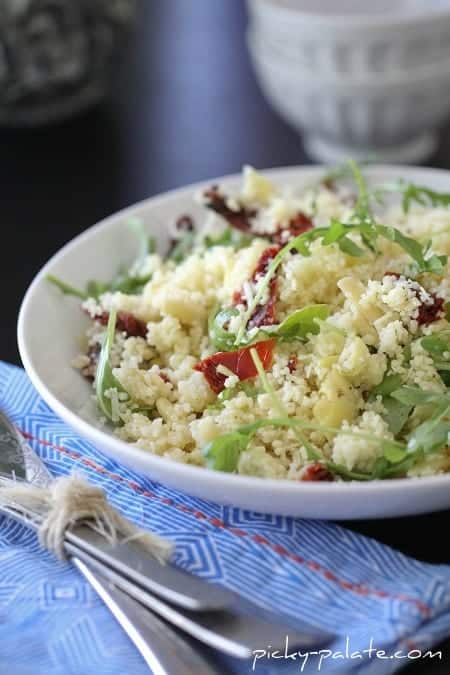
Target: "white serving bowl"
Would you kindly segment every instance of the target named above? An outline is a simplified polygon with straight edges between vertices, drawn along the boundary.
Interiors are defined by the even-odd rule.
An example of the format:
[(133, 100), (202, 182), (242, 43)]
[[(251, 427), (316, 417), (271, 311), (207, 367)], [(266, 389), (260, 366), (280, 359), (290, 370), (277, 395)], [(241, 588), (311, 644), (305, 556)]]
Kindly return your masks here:
[[(195, 496), (260, 512), (268, 512), (313, 518), (350, 519), (395, 516), (426, 512), (450, 507), (450, 475), (416, 479), (380, 481), (368, 483), (313, 483), (263, 479), (229, 474), (183, 464), (150, 453), (127, 444), (99, 425), (99, 416), (92, 398), (92, 387), (70, 364), (79, 351), (79, 339), (88, 323), (76, 300), (63, 295), (44, 278), (50, 272), (76, 286), (84, 284), (88, 278), (109, 280), (121, 265), (131, 261), (136, 252), (125, 223), (132, 216), (140, 217), (157, 239), (160, 250), (165, 250), (167, 243), (167, 225), (181, 214), (190, 213), (195, 219), (205, 214), (192, 200), (194, 192), (203, 187), (197, 185), (150, 199), (108, 218), (71, 241), (48, 262), (33, 281), (25, 296), (20, 312), (18, 326), (19, 349), (26, 370), (38, 392), (53, 410), (79, 434), (118, 461), (162, 483)], [(437, 190), (448, 190), (450, 173), (436, 170), (379, 167), (368, 171), (368, 176), (381, 180), (393, 180), (400, 175), (409, 180), (428, 185)], [(267, 175), (277, 183), (295, 185), (309, 184), (323, 174), (322, 168), (298, 167), (268, 171)], [(228, 190), (238, 187), (241, 178), (237, 176), (214, 180)]]
[(450, 0), (348, 0), (247, 0), (252, 27), (262, 35), (269, 48), (286, 57), (315, 76), (361, 77), (365, 78), (398, 70), (410, 70), (420, 66), (429, 65), (447, 60), (450, 48)]
[[(305, 135), (306, 148), (319, 161), (339, 161), (348, 157), (376, 157), (379, 161), (404, 162), (417, 162), (430, 155), (436, 145), (438, 127), (449, 117), (450, 108), (450, 1), (394, 0), (372, 3), (350, 0), (338, 4), (341, 15), (324, 12), (337, 5), (330, 0), (249, 0), (250, 16), (248, 47), (262, 89), (279, 114)], [(352, 14), (350, 9), (364, 6), (364, 14)], [(391, 6), (391, 10), (382, 13), (383, 5)]]

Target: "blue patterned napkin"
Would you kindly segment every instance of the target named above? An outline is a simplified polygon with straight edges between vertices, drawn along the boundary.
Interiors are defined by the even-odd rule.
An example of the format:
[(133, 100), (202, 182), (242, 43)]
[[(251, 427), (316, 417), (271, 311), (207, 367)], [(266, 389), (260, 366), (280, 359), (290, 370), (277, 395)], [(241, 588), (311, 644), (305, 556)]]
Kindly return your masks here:
[[(294, 617), (299, 616), (337, 636), (328, 653), (295, 655), (290, 648), (277, 659), (263, 643), (252, 664), (215, 658), (220, 673), (259, 673), (263, 675), (328, 672), (378, 674), (393, 673), (408, 664), (407, 653), (414, 660), (450, 633), (450, 567), (419, 563), (383, 545), (333, 524), (302, 520), (226, 507), (186, 496), (155, 483), (110, 460), (64, 425), (40, 398), (21, 369), (0, 363), (0, 405), (24, 433), (54, 475), (68, 474), (75, 469), (105, 489), (112, 504), (140, 526), (149, 527), (176, 543), (175, 563), (204, 579), (223, 585), (267, 607)], [(75, 571), (40, 549), (34, 534), (3, 517), (0, 521), (0, 673), (23, 675), (144, 675), (150, 671), (93, 591)]]

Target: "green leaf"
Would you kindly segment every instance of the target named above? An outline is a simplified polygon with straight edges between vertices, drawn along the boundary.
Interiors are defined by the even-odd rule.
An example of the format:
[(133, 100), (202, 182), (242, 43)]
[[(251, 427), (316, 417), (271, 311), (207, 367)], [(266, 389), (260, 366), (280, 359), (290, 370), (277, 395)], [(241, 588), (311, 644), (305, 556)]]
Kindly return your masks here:
[(370, 195), (366, 181), (357, 162), (350, 160), (348, 164), (358, 189), (358, 199), (353, 214), (352, 219), (360, 222), (361, 223), (372, 223), (374, 220), (372, 211), (370, 205)]
[(167, 257), (168, 259), (173, 261), (177, 264), (181, 262), (191, 254), (193, 250), (195, 243), (196, 236), (194, 232), (188, 230), (177, 242), (173, 248), (170, 252)]
[(322, 240), (324, 245), (327, 245), (338, 242), (339, 240), (347, 234), (348, 229), (345, 224), (338, 220), (333, 218), (330, 223), (329, 227), (324, 229)]
[(231, 473), (236, 471), (241, 452), (247, 449), (252, 435), (251, 433), (242, 433), (238, 431), (234, 431), (219, 437), (210, 442), (204, 447), (203, 452), (208, 468)]
[(425, 207), (429, 203), (433, 206), (441, 206), (446, 207), (450, 206), (450, 194), (446, 193), (438, 192), (426, 187), (407, 182), (403, 180), (398, 181), (386, 185), (384, 189), (391, 192), (399, 192), (403, 194), (403, 208), (406, 214), (408, 212), (412, 202), (415, 202)]
[(238, 383), (235, 387), (224, 389), (217, 397), (216, 401), (208, 406), (208, 410), (222, 410), (225, 402), (232, 399), (241, 391), (251, 398), (256, 398), (261, 392), (261, 390), (250, 383), (243, 381)]
[(68, 284), (62, 280), (51, 274), (47, 274), (45, 279), (57, 287), (64, 294), (73, 296), (83, 300), (85, 300), (89, 297), (88, 294)]
[(244, 248), (252, 243), (253, 237), (241, 233), (231, 228), (226, 228), (224, 231), (216, 236), (208, 235), (204, 236), (203, 244), (207, 249), (216, 246), (231, 246), (237, 249)]
[(101, 292), (109, 291), (114, 292), (121, 292), (130, 295), (130, 294), (137, 295), (141, 293), (146, 284), (151, 279), (151, 275), (139, 277), (140, 276), (132, 276), (127, 272), (119, 274), (110, 284), (108, 289), (108, 287)]
[(433, 255), (429, 257), (425, 257), (427, 252), (425, 248), (416, 240), (401, 233), (397, 228), (380, 225), (376, 225), (376, 229), (379, 234), (385, 238), (399, 245), (416, 263), (418, 272), (430, 272), (437, 273), (442, 272), (447, 263), (447, 256), (441, 256)]
[(390, 431), (397, 436), (403, 428), (412, 410), (412, 406), (399, 401), (391, 396), (402, 384), (402, 377), (398, 374), (390, 373), (384, 377), (381, 383), (373, 389), (368, 400), (375, 400), (376, 396), (381, 396), (385, 412), (382, 416), (388, 425)]
[(239, 311), (234, 307), (229, 307), (218, 311), (214, 310), (211, 314), (208, 323), (208, 328), (209, 338), (214, 348), (220, 351), (233, 351), (235, 348), (235, 334), (228, 331), (228, 325), (231, 319), (239, 315)]
[(383, 456), (377, 458), (372, 469), (371, 475), (371, 479), (383, 479), (387, 470), (388, 470), (391, 465), (387, 459)]
[(382, 225), (377, 225), (377, 230), (380, 235), (389, 240), (396, 243), (402, 247), (404, 251), (408, 253), (412, 259), (421, 264), (423, 260), (423, 252), (422, 247), (418, 241), (404, 235), (396, 228)]
[(407, 386), (403, 386), (392, 392), (391, 396), (395, 399), (406, 405), (416, 406), (419, 405), (425, 405), (430, 403), (441, 402), (443, 398), (443, 394), (430, 391), (423, 391), (417, 387)]
[(286, 420), (286, 424), (291, 427), (300, 445), (304, 447), (306, 451), (308, 460), (316, 460), (321, 458), (320, 452), (311, 442), (306, 439), (304, 435), (297, 427), (295, 421), (291, 421), (283, 404), (269, 381), (262, 363), (256, 350), (254, 348), (249, 351), (256, 368), (259, 377), (265, 391), (271, 400), (274, 408), (281, 419)]
[(371, 399), (379, 395), (384, 396), (390, 395), (394, 391), (399, 388), (402, 384), (402, 377), (398, 374), (391, 374), (384, 375), (382, 382), (374, 388), (371, 392)]
[(341, 464), (337, 464), (332, 462), (326, 462), (325, 467), (332, 473), (341, 477), (346, 480), (368, 481), (372, 479), (372, 475), (368, 473), (354, 471), (350, 470), (345, 466)]
[[(103, 282), (95, 280), (89, 280), (86, 285), (86, 291), (82, 291), (73, 287), (52, 275), (48, 275), (47, 278), (50, 282), (59, 287), (62, 292), (78, 297), (84, 300), (91, 297), (98, 299), (102, 294), (109, 292), (121, 292), (125, 294), (140, 294), (146, 284), (151, 278), (151, 274), (147, 275), (137, 275), (125, 270), (121, 270), (113, 280), (109, 282)], [(147, 255), (155, 251), (155, 241), (154, 237), (150, 237), (146, 234), (140, 221), (136, 220), (131, 220), (128, 224), (132, 231), (139, 239), (140, 244), (139, 246), (140, 252), (138, 258), (130, 269), (137, 267), (141, 261), (143, 263)]]
[(421, 452), (425, 454), (439, 450), (448, 445), (450, 426), (450, 400), (448, 394), (443, 394), (440, 399), (433, 401), (435, 405), (432, 416), (421, 424), (410, 433), (408, 440), (408, 452), (415, 453)]
[(341, 251), (353, 257), (361, 257), (367, 254), (366, 252), (349, 238), (347, 236), (343, 236), (338, 242), (338, 245)]
[(405, 459), (407, 454), (407, 450), (406, 445), (404, 448), (400, 448), (396, 445), (390, 444), (388, 441), (383, 444), (383, 455), (386, 460), (391, 464), (397, 464)]
[(383, 398), (383, 405), (385, 409), (385, 412), (382, 416), (388, 425), (390, 431), (396, 436), (400, 433), (407, 421), (412, 411), (413, 407), (412, 405), (401, 402), (390, 396)]
[(138, 218), (132, 218), (126, 223), (138, 241), (139, 249), (137, 260), (144, 260), (146, 256), (156, 251), (156, 241), (155, 237), (147, 235), (143, 222)]
[(113, 346), (116, 322), (116, 310), (110, 312), (107, 328), (98, 361), (95, 380), (95, 387), (97, 402), (100, 409), (107, 418), (114, 422), (119, 422), (120, 419), (115, 412), (111, 397), (106, 393), (111, 390), (116, 390), (118, 394), (128, 394), (121, 384), (113, 374), (110, 359), (111, 350)]
[(443, 356), (445, 353), (450, 351), (450, 347), (449, 342), (444, 340), (440, 337), (441, 333), (436, 334), (427, 336), (421, 339), (421, 344), (424, 349), (434, 356)]
[(426, 454), (439, 450), (447, 446), (449, 441), (449, 436), (450, 426), (448, 421), (444, 421), (431, 419), (426, 421), (420, 425), (413, 431), (408, 440), (408, 448), (410, 452), (422, 451)]
[(437, 371), (449, 371), (450, 369), (450, 362), (448, 361), (444, 361), (434, 360), (434, 365)]
[(105, 283), (93, 280), (89, 280), (86, 287), (88, 297), (92, 297), (97, 298), (104, 293), (110, 290), (110, 284)]
[(303, 340), (307, 338), (308, 334), (318, 334), (320, 330), (320, 325), (317, 320), (324, 320), (329, 316), (330, 310), (328, 305), (324, 304), (316, 304), (307, 306), (294, 312), (285, 319), (274, 332), (276, 336), (280, 337), (287, 341), (296, 339)]

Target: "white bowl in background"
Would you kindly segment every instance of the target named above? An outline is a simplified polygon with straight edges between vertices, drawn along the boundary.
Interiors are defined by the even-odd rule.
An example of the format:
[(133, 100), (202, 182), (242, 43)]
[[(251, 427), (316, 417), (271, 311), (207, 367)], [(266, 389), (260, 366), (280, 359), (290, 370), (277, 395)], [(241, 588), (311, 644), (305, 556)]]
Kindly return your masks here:
[[(430, 155), (436, 146), (438, 127), (449, 117), (450, 108), (450, 0), (379, 0), (376, 4), (363, 0), (343, 0), (339, 3), (329, 0), (248, 0), (250, 15), (248, 42), (251, 58), (262, 89), (279, 114), (306, 135), (305, 144), (311, 155), (320, 161), (339, 161), (348, 157), (374, 157), (380, 161), (401, 162), (418, 162)], [(340, 14), (333, 13), (337, 4)]]
[[(148, 200), (110, 217), (72, 240), (49, 261), (35, 278), (27, 292), (20, 311), (18, 326), (19, 349), (26, 370), (38, 392), (51, 408), (78, 433), (108, 455), (151, 478), (194, 496), (255, 511), (324, 519), (357, 519), (423, 513), (450, 507), (450, 475), (402, 480), (375, 481), (368, 483), (313, 483), (266, 479), (229, 474), (184, 464), (146, 452), (120, 440), (109, 430), (99, 426), (99, 415), (93, 402), (91, 386), (70, 364), (79, 351), (79, 339), (88, 324), (76, 300), (63, 295), (44, 278), (50, 272), (78, 287), (91, 278), (109, 280), (121, 265), (131, 261), (136, 252), (126, 224), (130, 217), (138, 216), (157, 238), (159, 249), (163, 251), (167, 245), (168, 224), (181, 214), (189, 213), (196, 219), (204, 216), (204, 210), (193, 202), (193, 194), (206, 184), (181, 189)], [(426, 169), (379, 167), (367, 171), (368, 177), (378, 181), (393, 180), (401, 176), (408, 180), (427, 185), (437, 190), (448, 191), (450, 172)], [(309, 184), (324, 173), (320, 167), (294, 167), (268, 171), (267, 175), (277, 183), (295, 185)], [(237, 188), (241, 180), (240, 175), (208, 182), (220, 183), (228, 190)]]
[(247, 0), (251, 24), (264, 38), (270, 48), (287, 57), (312, 74), (345, 77), (368, 77), (394, 70), (410, 70), (418, 66), (428, 65), (447, 60), (450, 50), (450, 0), (358, 0), (262, 0)]

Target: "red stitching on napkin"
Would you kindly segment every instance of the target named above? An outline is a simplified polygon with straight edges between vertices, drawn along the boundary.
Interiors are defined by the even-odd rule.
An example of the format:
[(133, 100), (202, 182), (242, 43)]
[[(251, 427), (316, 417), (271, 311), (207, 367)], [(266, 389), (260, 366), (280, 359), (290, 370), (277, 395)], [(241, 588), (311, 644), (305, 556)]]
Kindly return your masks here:
[(152, 499), (183, 512), (189, 513), (199, 520), (204, 520), (214, 527), (226, 530), (230, 533), (241, 538), (248, 537), (252, 542), (269, 548), (274, 552), (300, 565), (305, 565), (309, 569), (320, 574), (326, 579), (336, 584), (342, 588), (364, 596), (372, 596), (382, 599), (389, 598), (413, 605), (423, 615), (427, 617), (431, 615), (431, 608), (420, 600), (404, 594), (391, 594), (382, 590), (373, 589), (364, 585), (338, 578), (332, 571), (325, 568), (316, 561), (307, 560), (277, 544), (271, 542), (259, 534), (251, 535), (247, 532), (238, 528), (228, 525), (223, 521), (205, 514), (187, 505), (180, 504), (169, 498), (160, 496), (117, 474), (111, 472), (79, 453), (57, 445), (19, 429), (24, 437), (57, 450), (63, 454), (80, 461), (80, 463), (117, 482), (124, 484), (139, 495)]

